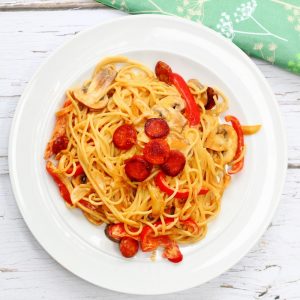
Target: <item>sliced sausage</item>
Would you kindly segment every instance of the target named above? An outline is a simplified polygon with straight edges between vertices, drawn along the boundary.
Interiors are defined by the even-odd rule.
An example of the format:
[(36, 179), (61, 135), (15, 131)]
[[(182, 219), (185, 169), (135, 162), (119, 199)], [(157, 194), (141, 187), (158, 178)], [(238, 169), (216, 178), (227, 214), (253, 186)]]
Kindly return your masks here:
[(53, 142), (52, 147), (52, 151), (55, 155), (64, 150), (68, 147), (69, 140), (66, 135), (64, 135), (56, 138)]
[(215, 105), (214, 95), (217, 95), (214, 90), (213, 88), (209, 87), (208, 87), (206, 92), (207, 94), (207, 104), (205, 105), (205, 109), (208, 110), (212, 109)]
[(145, 132), (147, 136), (153, 139), (158, 138), (164, 138), (169, 134), (170, 130), (170, 129), (167, 123), (164, 119), (160, 118), (150, 118), (152, 119), (148, 119), (145, 124)]
[(129, 150), (136, 142), (137, 138), (137, 134), (135, 128), (131, 125), (127, 124), (123, 124), (125, 125), (122, 125), (116, 129), (113, 135), (113, 142), (116, 147), (122, 150)]
[(183, 256), (176, 242), (174, 241), (172, 241), (165, 249), (163, 253), (163, 257), (167, 258), (170, 261), (174, 263), (178, 263), (182, 261), (183, 260)]
[(166, 162), (163, 164), (161, 166), (162, 171), (167, 175), (173, 177), (178, 175), (183, 169), (185, 165), (186, 161), (186, 159), (184, 155), (179, 151), (175, 150), (171, 150), (169, 154), (169, 156)]
[(155, 73), (157, 77), (159, 80), (164, 82), (170, 85), (171, 85), (172, 81), (171, 80), (172, 68), (171, 70), (170, 66), (165, 63), (161, 61), (158, 61), (155, 67)]
[(150, 174), (152, 169), (152, 164), (151, 164), (142, 156), (140, 155), (136, 155), (126, 161), (125, 164), (125, 172), (128, 177), (133, 181), (137, 181), (140, 182), (145, 180)]
[(139, 247), (139, 242), (134, 239), (130, 237), (123, 237), (120, 242), (119, 247), (121, 253), (124, 257), (129, 258), (133, 257), (138, 251)]
[(161, 139), (154, 139), (146, 144), (143, 150), (143, 153), (145, 158), (149, 163), (153, 164), (157, 164), (159, 165), (165, 163), (169, 156), (170, 149), (168, 144), (165, 140)]

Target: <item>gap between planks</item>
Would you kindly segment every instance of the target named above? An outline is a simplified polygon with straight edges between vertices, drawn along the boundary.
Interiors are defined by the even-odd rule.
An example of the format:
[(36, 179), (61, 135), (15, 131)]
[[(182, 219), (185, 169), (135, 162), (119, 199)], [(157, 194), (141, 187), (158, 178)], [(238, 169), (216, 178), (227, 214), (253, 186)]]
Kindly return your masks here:
[(74, 9), (104, 9), (109, 7), (95, 1), (77, 2), (73, 1), (75, 2), (68, 2), (46, 3), (41, 2), (31, 3), (14, 3), (16, 4), (8, 3), (0, 3), (0, 11), (13, 11), (34, 10), (53, 10)]
[(288, 169), (300, 169), (300, 163), (288, 163)]

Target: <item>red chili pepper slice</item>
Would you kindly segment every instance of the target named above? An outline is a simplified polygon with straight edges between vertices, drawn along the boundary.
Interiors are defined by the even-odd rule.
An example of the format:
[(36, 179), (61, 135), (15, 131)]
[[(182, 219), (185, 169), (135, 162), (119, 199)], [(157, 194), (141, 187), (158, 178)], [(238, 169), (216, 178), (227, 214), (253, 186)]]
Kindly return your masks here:
[(144, 148), (143, 151), (144, 156), (147, 161), (152, 164), (163, 164), (168, 158), (170, 150), (168, 143), (165, 140), (161, 139), (154, 139), (147, 143)]
[[(239, 121), (236, 117), (229, 115), (230, 116), (226, 116), (225, 119), (227, 122), (231, 122), (233, 127), (237, 134), (238, 140), (238, 144), (236, 153), (233, 160), (234, 160), (238, 159), (241, 155), (243, 151), (244, 147), (244, 136), (243, 131), (241, 125)], [(241, 160), (234, 164), (228, 172), (230, 174), (234, 174), (238, 172), (243, 169), (244, 163), (244, 158), (241, 159)]]
[(124, 257), (129, 258), (133, 257), (138, 251), (139, 247), (139, 242), (134, 239), (130, 237), (123, 237), (120, 242), (119, 247), (121, 253)]
[(121, 238), (126, 236), (126, 232), (123, 223), (118, 223), (116, 224), (108, 224), (105, 229), (105, 233), (107, 237), (111, 240), (115, 242), (119, 242), (121, 239)]
[(203, 188), (202, 187), (198, 193), (198, 195), (206, 195), (209, 191), (209, 189), (204, 187)]
[(152, 251), (158, 248), (158, 243), (156, 239), (152, 238), (150, 238), (150, 234), (153, 232), (150, 226), (144, 226), (142, 231), (141, 234), (141, 248), (143, 252), (147, 252)]
[[(141, 248), (143, 252), (147, 252), (156, 250), (158, 248), (160, 241), (159, 239), (153, 236), (153, 231), (151, 227), (149, 226), (144, 226), (144, 227), (141, 233)], [(167, 236), (166, 238), (168, 238)]]
[[(147, 252), (156, 250), (159, 246), (167, 246), (170, 242), (171, 241), (169, 237), (165, 235), (158, 236), (154, 236), (152, 228), (150, 226), (146, 225), (147, 226), (144, 226), (140, 236), (141, 246), (141, 248), (143, 252)], [(161, 221), (158, 221), (153, 224), (154, 226), (158, 226), (162, 224)], [(172, 220), (166, 218), (165, 221), (166, 225), (167, 224), (173, 221)]]
[(113, 135), (113, 142), (116, 147), (122, 150), (128, 150), (136, 143), (137, 137), (136, 131), (134, 127), (133, 126), (128, 124), (123, 124), (125, 125), (122, 125), (116, 129)]
[(98, 208), (89, 202), (85, 200), (82, 199), (78, 202), (87, 208), (91, 210), (96, 211), (97, 209)]
[(105, 233), (107, 237), (111, 240), (115, 242), (120, 242), (120, 240), (124, 237), (130, 237), (134, 239), (139, 240), (139, 235), (135, 236), (132, 236), (127, 233), (124, 226), (124, 223), (118, 223), (116, 224), (108, 224), (105, 229)]
[(164, 119), (158, 118), (150, 118), (152, 119), (148, 119), (145, 124), (145, 132), (147, 136), (153, 139), (158, 138), (165, 138), (169, 133), (170, 129), (167, 123)]
[[(75, 177), (80, 175), (84, 174), (84, 171), (81, 165), (79, 163), (77, 164), (76, 165), (76, 170), (73, 176)], [(66, 173), (71, 174), (73, 171), (73, 166), (69, 168)]]
[(131, 180), (140, 182), (145, 180), (150, 174), (152, 169), (152, 164), (149, 163), (143, 156), (139, 155), (136, 155), (126, 161), (125, 164), (125, 172), (126, 174)]
[(212, 109), (215, 105), (214, 95), (216, 95), (216, 94), (213, 88), (209, 87), (208, 87), (206, 92), (207, 94), (207, 104), (205, 105), (205, 109), (208, 110)]
[[(159, 246), (161, 246), (165, 248), (163, 253), (163, 257), (167, 258), (170, 262), (176, 263), (182, 261), (183, 257), (178, 246), (176, 242), (171, 240), (167, 235), (157, 236), (156, 238), (153, 234), (153, 229), (149, 226), (145, 226), (142, 231), (141, 236), (141, 248), (143, 252), (147, 252), (156, 250)], [(153, 225), (157, 226), (161, 225), (161, 224), (160, 220)], [(165, 221), (167, 224), (172, 221), (167, 219)]]
[(69, 139), (68, 140), (67, 136), (63, 135), (64, 136), (60, 136), (55, 139), (52, 146), (52, 152), (55, 154), (57, 154), (63, 150), (64, 150), (68, 147)]
[(186, 103), (186, 116), (189, 122), (190, 127), (191, 126), (195, 126), (199, 124), (200, 122), (200, 116), (201, 112), (199, 107), (196, 103), (194, 97), (190, 91), (188, 86), (184, 79), (178, 74), (174, 73), (172, 73), (171, 78), (172, 82), (179, 92)]
[(200, 229), (198, 225), (197, 225), (195, 221), (190, 218), (189, 218), (185, 220), (180, 220), (180, 223), (181, 225), (185, 230), (190, 232), (196, 235), (198, 235), (200, 231)]
[(167, 258), (170, 261), (174, 263), (178, 263), (182, 261), (183, 260), (183, 256), (176, 242), (172, 241), (169, 245), (165, 247), (165, 249), (163, 253), (163, 257)]
[(244, 165), (244, 158), (243, 158), (233, 166), (231, 168), (228, 172), (228, 174), (235, 174), (242, 170)]
[(66, 99), (66, 100), (63, 105), (63, 109), (64, 108), (70, 105), (71, 103), (72, 105), (72, 101), (70, 99)]
[[(171, 188), (164, 182), (165, 176), (163, 172), (159, 172), (156, 176), (155, 179), (155, 183), (159, 188), (162, 192), (164, 192), (169, 196), (171, 196), (174, 192), (175, 191)], [(187, 191), (178, 191), (175, 195), (174, 197), (180, 199), (186, 200), (188, 198), (189, 194), (189, 192)], [(205, 195), (209, 190), (206, 188), (201, 188), (201, 189), (198, 194), (199, 195)]]
[(160, 166), (162, 170), (166, 175), (174, 177), (178, 175), (184, 168), (186, 161), (185, 156), (179, 151), (175, 150), (171, 150), (169, 154), (169, 156), (166, 162)]
[(55, 171), (55, 169), (52, 163), (48, 161), (46, 165), (46, 169), (49, 174), (50, 174), (57, 185), (59, 189), (60, 194), (65, 201), (70, 205), (73, 206), (70, 195), (69, 191), (65, 185), (61, 180), (59, 176)]
[(156, 75), (160, 81), (162, 81), (170, 85), (172, 84), (171, 78), (172, 70), (169, 65), (161, 61), (158, 61), (155, 67), (155, 71)]

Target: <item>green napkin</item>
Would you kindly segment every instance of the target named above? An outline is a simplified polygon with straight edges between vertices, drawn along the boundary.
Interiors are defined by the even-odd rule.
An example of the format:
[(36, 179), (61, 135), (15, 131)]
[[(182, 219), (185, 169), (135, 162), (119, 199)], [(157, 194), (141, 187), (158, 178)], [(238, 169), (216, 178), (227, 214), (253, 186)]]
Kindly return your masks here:
[(213, 29), (232, 41), (245, 52), (249, 55), (263, 59), (273, 64), (278, 65), (295, 73), (300, 74), (300, 0), (201, 0), (95, 0), (106, 5), (134, 14), (162, 14), (174, 16), (179, 16), (205, 25)]

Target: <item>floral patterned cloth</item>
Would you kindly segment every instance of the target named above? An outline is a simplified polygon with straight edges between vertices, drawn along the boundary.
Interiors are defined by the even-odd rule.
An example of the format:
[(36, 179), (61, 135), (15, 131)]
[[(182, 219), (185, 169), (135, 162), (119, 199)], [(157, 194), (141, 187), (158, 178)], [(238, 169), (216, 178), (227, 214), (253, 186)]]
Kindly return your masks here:
[(95, 0), (106, 5), (134, 14), (162, 14), (183, 17), (205, 25), (213, 29), (232, 41), (245, 52), (249, 55), (263, 59), (273, 64), (276, 64), (295, 73), (300, 74), (300, 0), (190, 0)]

